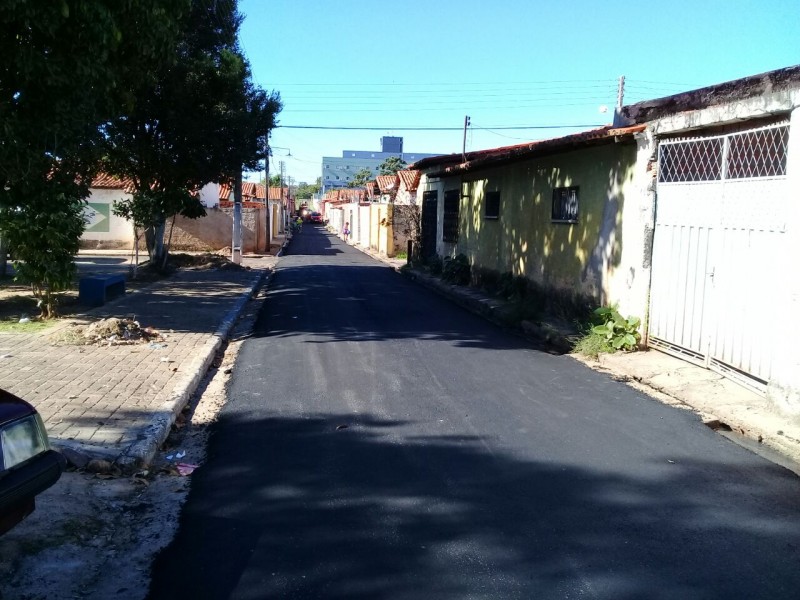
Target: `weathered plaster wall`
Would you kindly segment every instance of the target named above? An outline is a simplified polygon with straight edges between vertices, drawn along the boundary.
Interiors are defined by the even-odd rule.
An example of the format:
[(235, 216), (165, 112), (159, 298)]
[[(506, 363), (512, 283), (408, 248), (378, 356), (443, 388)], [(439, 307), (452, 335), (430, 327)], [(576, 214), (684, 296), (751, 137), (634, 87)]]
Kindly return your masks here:
[[(205, 217), (197, 219), (187, 219), (180, 216), (176, 218), (171, 247), (174, 250), (201, 251), (216, 251), (230, 248), (232, 239), (233, 217), (233, 208), (207, 208)], [(242, 208), (243, 252), (248, 253), (265, 251), (266, 246), (266, 217), (265, 208)]]
[[(459, 177), (445, 178), (438, 184), (441, 190), (461, 188), (459, 239), (457, 245), (441, 244), (445, 255), (465, 254), (476, 267), (525, 276), (539, 283), (594, 297), (601, 304), (620, 302), (630, 313), (643, 316), (646, 306), (646, 288), (649, 276), (641, 251), (649, 209), (644, 208), (650, 200), (643, 195), (647, 184), (644, 177), (636, 177), (637, 145), (630, 142), (583, 149), (508, 165)], [(579, 186), (579, 215), (577, 223), (554, 223), (551, 217), (553, 188)], [(498, 219), (485, 218), (485, 194), (490, 191), (500, 191), (500, 215)], [(427, 189), (431, 189), (433, 183), (426, 180)], [(626, 251), (626, 242), (632, 247)]]

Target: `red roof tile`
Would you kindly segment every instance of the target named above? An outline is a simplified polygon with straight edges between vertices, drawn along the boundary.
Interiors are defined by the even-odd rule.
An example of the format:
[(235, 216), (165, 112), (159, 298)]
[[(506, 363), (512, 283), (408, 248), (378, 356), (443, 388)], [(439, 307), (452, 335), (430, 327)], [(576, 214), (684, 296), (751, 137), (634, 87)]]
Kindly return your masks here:
[(104, 173), (98, 173), (93, 179), (90, 187), (101, 189), (121, 189), (128, 193), (132, 193), (133, 189), (133, 183), (131, 179), (127, 178), (119, 179), (121, 178)]
[(385, 192), (396, 191), (399, 183), (399, 179), (397, 175), (378, 175), (376, 179), (377, 184), (381, 192)]
[(416, 191), (421, 177), (421, 171), (405, 169), (398, 171), (398, 175), (402, 183), (409, 192)]

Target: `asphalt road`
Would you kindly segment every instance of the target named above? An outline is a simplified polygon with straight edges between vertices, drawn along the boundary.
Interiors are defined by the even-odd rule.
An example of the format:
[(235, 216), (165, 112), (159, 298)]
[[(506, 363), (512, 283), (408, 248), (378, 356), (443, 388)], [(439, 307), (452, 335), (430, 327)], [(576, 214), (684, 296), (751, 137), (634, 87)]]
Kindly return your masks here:
[(207, 463), (193, 475), (192, 489), (175, 541), (156, 559), (151, 598), (614, 598), (798, 598), (800, 583), (800, 479), (708, 430), (688, 412), (667, 407), (564, 356), (552, 355), (464, 311), (351, 248), (319, 228), (305, 227), (280, 264), (255, 331), (239, 354), (229, 400), (211, 438)]

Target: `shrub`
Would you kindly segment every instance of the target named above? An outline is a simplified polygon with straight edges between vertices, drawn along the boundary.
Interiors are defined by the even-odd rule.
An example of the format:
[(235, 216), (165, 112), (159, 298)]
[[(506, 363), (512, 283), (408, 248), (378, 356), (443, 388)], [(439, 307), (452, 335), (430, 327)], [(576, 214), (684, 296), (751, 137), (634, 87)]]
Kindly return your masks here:
[(441, 275), (443, 268), (443, 263), (442, 259), (437, 254), (426, 259), (424, 264), (428, 269), (431, 274), (436, 276)]
[(455, 258), (449, 259), (445, 259), (442, 270), (442, 279), (447, 282), (462, 286), (469, 285), (471, 278), (471, 267), (468, 258), (463, 254), (459, 254)]
[(587, 333), (575, 346), (575, 350), (583, 354), (596, 357), (600, 352), (631, 351), (636, 350), (641, 336), (638, 331), (641, 322), (638, 317), (623, 318), (615, 307), (599, 307), (593, 313), (593, 325), (589, 327)]

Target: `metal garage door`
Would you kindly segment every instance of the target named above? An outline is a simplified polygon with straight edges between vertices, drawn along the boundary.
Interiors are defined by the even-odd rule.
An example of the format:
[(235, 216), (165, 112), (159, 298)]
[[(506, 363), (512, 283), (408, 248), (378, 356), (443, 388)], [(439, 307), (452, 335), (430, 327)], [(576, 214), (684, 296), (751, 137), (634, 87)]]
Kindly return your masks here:
[(771, 374), (772, 353), (780, 328), (775, 326), (775, 315), (781, 315), (787, 298), (780, 274), (786, 270), (786, 223), (790, 198), (786, 176), (788, 123), (779, 124), (722, 135), (662, 141), (659, 146), (656, 222), (653, 246), (649, 344), (724, 373), (763, 393)]

